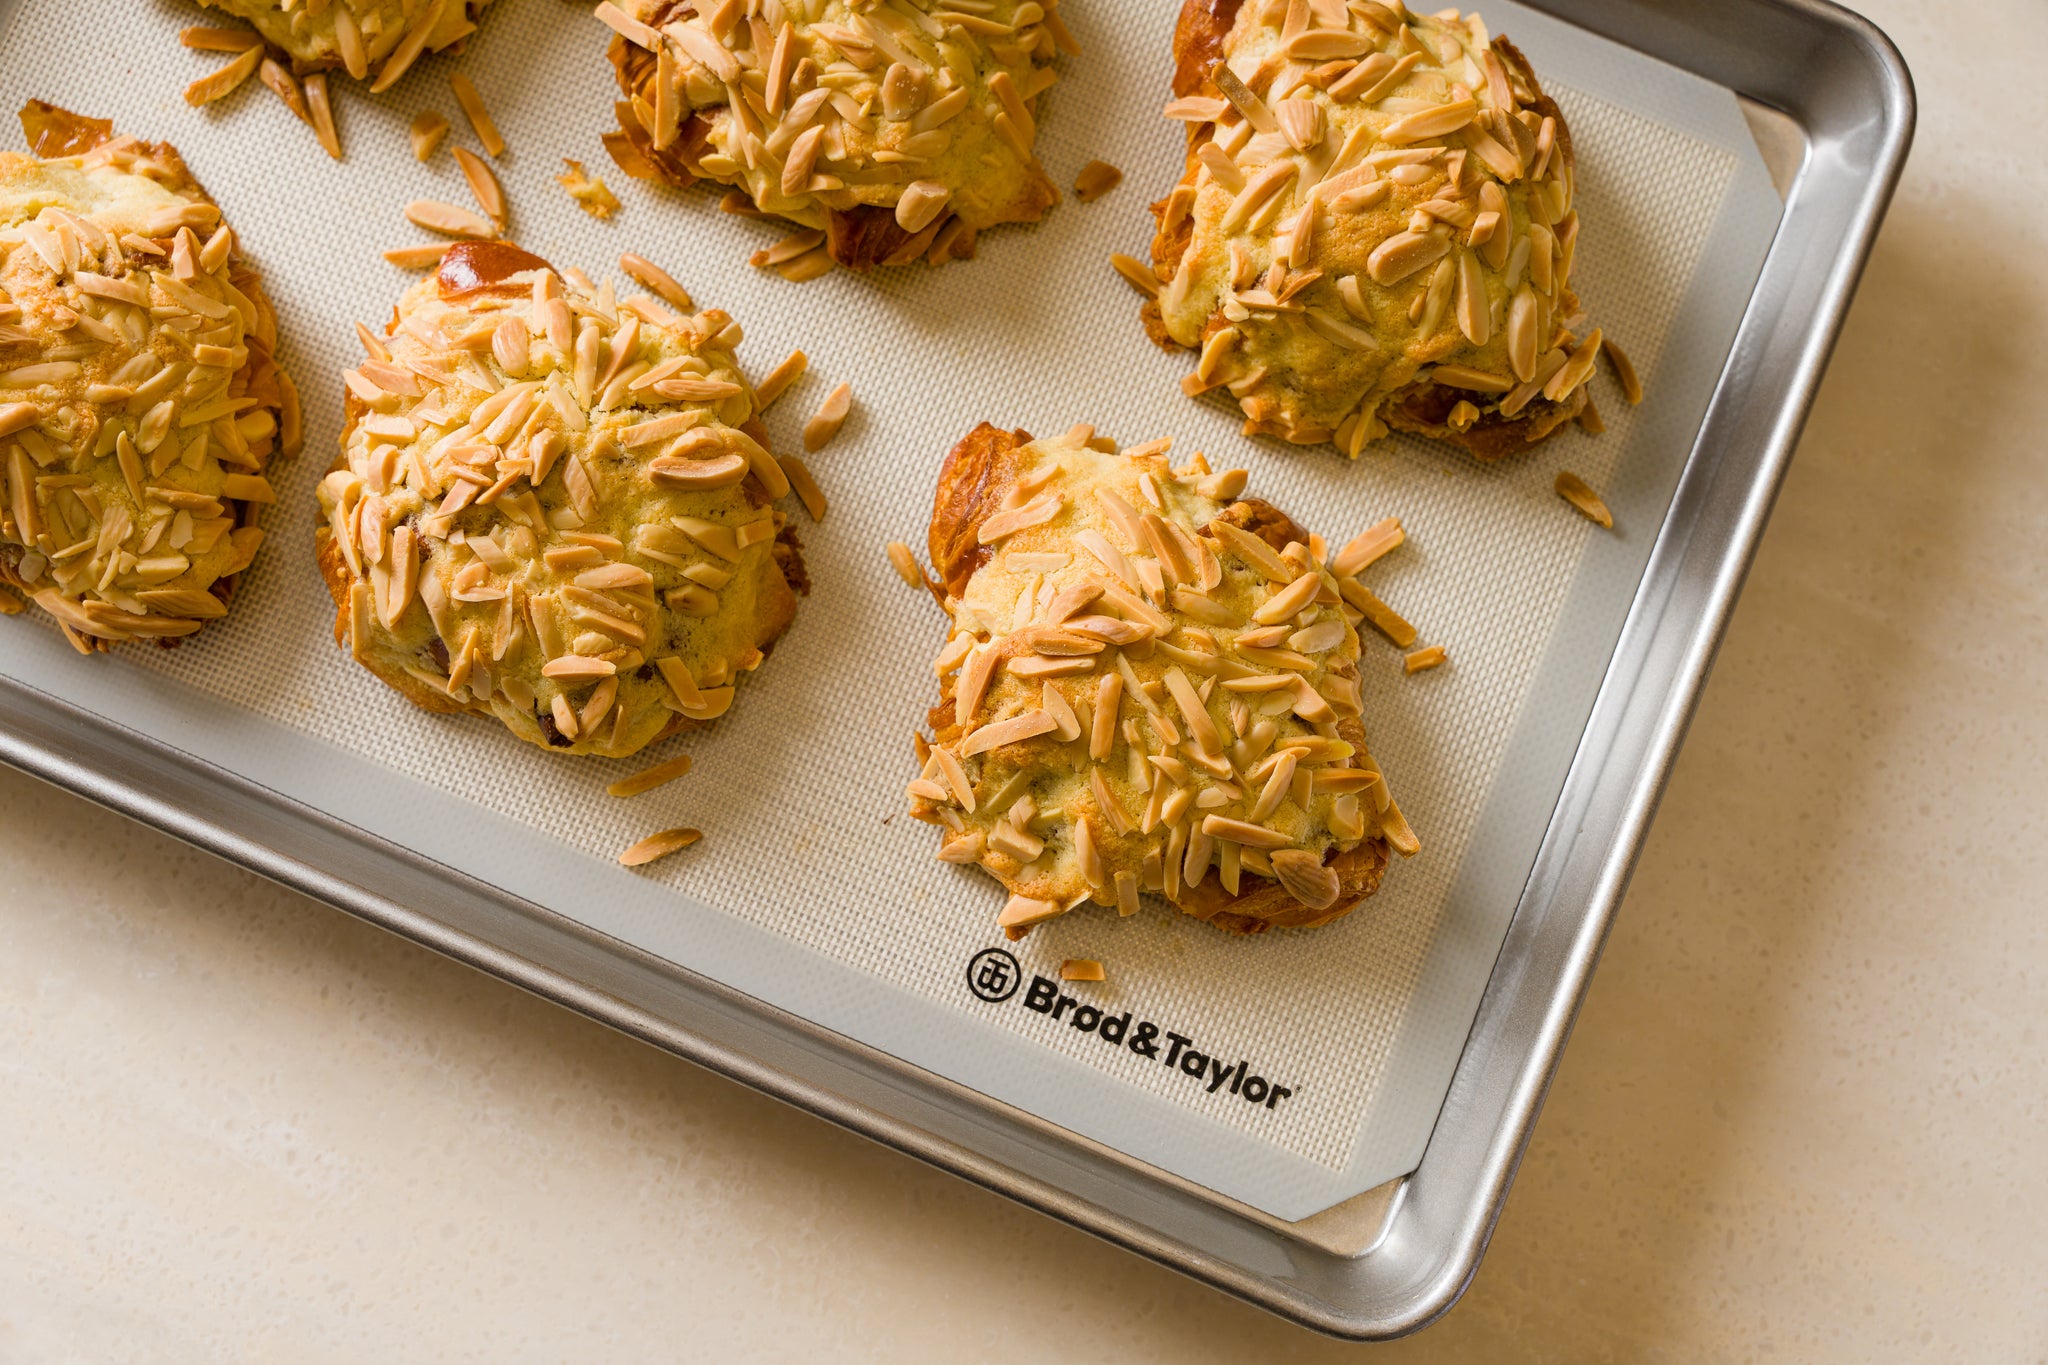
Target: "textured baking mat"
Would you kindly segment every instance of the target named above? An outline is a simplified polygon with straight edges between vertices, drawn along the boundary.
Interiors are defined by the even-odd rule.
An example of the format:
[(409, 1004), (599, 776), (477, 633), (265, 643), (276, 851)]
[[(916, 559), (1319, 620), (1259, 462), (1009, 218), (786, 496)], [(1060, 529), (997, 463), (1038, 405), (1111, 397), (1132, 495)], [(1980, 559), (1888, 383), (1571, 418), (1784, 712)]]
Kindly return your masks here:
[[(1779, 210), (1729, 94), (1514, 6), (1490, 6), (1491, 25), (1528, 49), (1569, 115), (1580, 162), (1579, 289), (1593, 317), (1633, 353), (1651, 398), (1632, 411), (1600, 380), (1607, 435), (1567, 434), (1503, 469), (1403, 438), (1358, 460), (1241, 439), (1229, 415), (1180, 396), (1187, 360), (1152, 349), (1106, 257), (1147, 242), (1147, 204), (1178, 174), (1178, 128), (1160, 120), (1174, 7), (1159, 0), (1073, 0), (1065, 13), (1084, 47), (1045, 100), (1040, 154), (1062, 186), (1092, 157), (1123, 167), (1126, 183), (1097, 204), (1062, 203), (1042, 226), (987, 234), (976, 262), (793, 285), (744, 264), (781, 230), (718, 213), (713, 193), (662, 191), (619, 176), (597, 144), (613, 99), (602, 29), (580, 4), (496, 5), (459, 67), (477, 83), (511, 147), (499, 164), (522, 245), (602, 276), (625, 249), (649, 255), (747, 329), (742, 355), (756, 377), (800, 345), (813, 371), (769, 416), (781, 450), (832, 383), (852, 382), (856, 412), (837, 444), (810, 462), (833, 502), (822, 526), (796, 515), (815, 587), (793, 629), (717, 726), (622, 763), (558, 759), (512, 741), (491, 723), (421, 714), (348, 663), (330, 640), (331, 608), (312, 566), (313, 488), (336, 447), (341, 367), (357, 358), (353, 322), (381, 323), (409, 279), (377, 254), (416, 237), (399, 210), (413, 196), (467, 202), (451, 158), (415, 164), (404, 131), (416, 110), (437, 107), (475, 145), (448, 87), (449, 60), (426, 60), (381, 102), (342, 92), (339, 166), (260, 84), (198, 111), (177, 93), (218, 59), (181, 50), (175, 31), (204, 13), (177, 0), (142, 0), (109, 50), (96, 7), (24, 0), (0, 52), (9, 107), (37, 95), (178, 145), (240, 230), (281, 313), (282, 355), (307, 397), (307, 450), (273, 475), (283, 498), (232, 615), (181, 648), (77, 661), (20, 621), (0, 631), (0, 668), (451, 865), (1234, 1197), (1292, 1218), (1410, 1169), (1419, 1155), (1664, 510)], [(933, 832), (900, 814), (942, 620), (891, 573), (881, 547), (896, 538), (921, 546), (938, 459), (982, 418), (1047, 433), (1084, 420), (1127, 442), (1172, 434), (1179, 457), (1201, 449), (1335, 544), (1387, 513), (1404, 519), (1410, 544), (1373, 572), (1372, 585), (1450, 653), (1449, 667), (1406, 678), (1398, 651), (1368, 637), (1362, 671), (1371, 743), (1425, 846), (1364, 909), (1330, 929), (1238, 941), (1155, 905), (1131, 921), (1085, 911), (1044, 928), (989, 966), (1000, 891), (977, 873), (935, 863)], [(1046, 1013), (1030, 981), (1073, 955), (1105, 960), (1108, 983), (1068, 989), (1100, 1014)], [(626, 203), (610, 223), (588, 219), (552, 180), (566, 154), (604, 174)], [(617, 849), (676, 823), (705, 829), (703, 845), (636, 875), (610, 864)], [(606, 781), (677, 750), (695, 757), (689, 778), (629, 803), (605, 797)], [(1617, 533), (1596, 532), (1550, 492), (1561, 466), (1608, 490)]]

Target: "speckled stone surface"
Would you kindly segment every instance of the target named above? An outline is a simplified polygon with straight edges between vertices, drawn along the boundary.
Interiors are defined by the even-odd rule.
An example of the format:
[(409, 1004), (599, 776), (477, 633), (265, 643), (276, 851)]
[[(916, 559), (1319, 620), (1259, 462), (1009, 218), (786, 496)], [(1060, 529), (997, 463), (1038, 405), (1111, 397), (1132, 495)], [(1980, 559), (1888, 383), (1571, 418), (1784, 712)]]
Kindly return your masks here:
[[(2048, 704), (2048, 171), (2032, 144), (2048, 119), (2048, 30), (2031, 0), (1877, 0), (1865, 7), (1905, 48), (1923, 97), (1919, 146), (1491, 1252), (1467, 1298), (1440, 1324), (1377, 1355), (1389, 1361), (2044, 1360), (2048, 1346)], [(403, 1360), (1305, 1361), (1357, 1355), (628, 1041), (10, 773), (0, 779), (0, 1361)]]

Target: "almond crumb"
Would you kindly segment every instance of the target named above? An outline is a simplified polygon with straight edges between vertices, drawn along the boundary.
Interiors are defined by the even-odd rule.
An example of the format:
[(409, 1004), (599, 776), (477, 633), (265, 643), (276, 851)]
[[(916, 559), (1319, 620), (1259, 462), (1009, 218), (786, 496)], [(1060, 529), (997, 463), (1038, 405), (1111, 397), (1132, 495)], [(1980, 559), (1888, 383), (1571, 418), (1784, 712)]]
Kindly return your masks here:
[(567, 158), (563, 158), (567, 170), (556, 178), (584, 210), (600, 220), (607, 219), (622, 207), (621, 202), (601, 179), (589, 177), (582, 162)]
[(1447, 662), (1447, 651), (1441, 645), (1434, 645), (1407, 653), (1404, 657), (1405, 672), (1410, 674), (1435, 668)]
[(410, 136), (413, 152), (417, 161), (424, 163), (431, 159), (448, 132), (450, 126), (447, 119), (437, 111), (423, 111), (414, 118), (410, 126)]
[(1060, 970), (1061, 979), (1067, 981), (1079, 981), (1100, 982), (1106, 979), (1104, 968), (1100, 961), (1089, 959), (1067, 959), (1062, 962)]

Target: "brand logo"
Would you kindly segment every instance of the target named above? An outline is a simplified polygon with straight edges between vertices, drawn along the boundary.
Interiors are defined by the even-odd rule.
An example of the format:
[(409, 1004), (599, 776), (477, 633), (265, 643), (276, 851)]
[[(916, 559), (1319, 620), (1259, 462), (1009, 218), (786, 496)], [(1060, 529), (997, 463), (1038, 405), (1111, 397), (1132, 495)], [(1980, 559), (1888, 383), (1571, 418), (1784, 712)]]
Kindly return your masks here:
[(1015, 995), (1025, 975), (1018, 961), (1009, 951), (998, 948), (989, 948), (976, 953), (967, 966), (967, 980), (969, 988), (979, 999), (991, 1003), (1001, 1003)]
[[(1192, 1080), (1211, 1096), (1224, 1092), (1240, 1101), (1272, 1111), (1296, 1090), (1256, 1073), (1247, 1059), (1229, 1062), (1223, 1050), (1203, 1051), (1192, 1033), (1179, 1032), (1125, 1010), (1115, 1015), (1060, 991), (1058, 982), (1034, 973), (1020, 1003), (1025, 1009), (1163, 1066)], [(1002, 948), (986, 948), (971, 957), (965, 974), (970, 991), (982, 1001), (998, 1005), (1017, 996), (1027, 976), (1016, 957)]]

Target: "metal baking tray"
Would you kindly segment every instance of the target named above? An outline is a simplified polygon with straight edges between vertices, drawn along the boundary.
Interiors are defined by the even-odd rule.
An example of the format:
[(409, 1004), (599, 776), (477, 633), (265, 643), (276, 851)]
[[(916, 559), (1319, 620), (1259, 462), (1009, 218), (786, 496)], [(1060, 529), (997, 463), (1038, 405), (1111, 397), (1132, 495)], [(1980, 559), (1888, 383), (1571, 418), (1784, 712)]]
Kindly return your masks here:
[[(1907, 152), (1915, 114), (1910, 78), (1894, 47), (1867, 21), (1819, 0), (1527, 0), (1534, 8), (1699, 77), (1741, 98), (1785, 208), (1650, 554), (1427, 1146), (1413, 1172), (1294, 1223), (1228, 1198), (458, 872), (453, 868), (0, 672), (0, 760), (540, 995), (1310, 1327), (1337, 1336), (1373, 1340), (1415, 1331), (1454, 1304), (1479, 1263)], [(22, 0), (0, 0), (0, 30), (15, 18)]]

